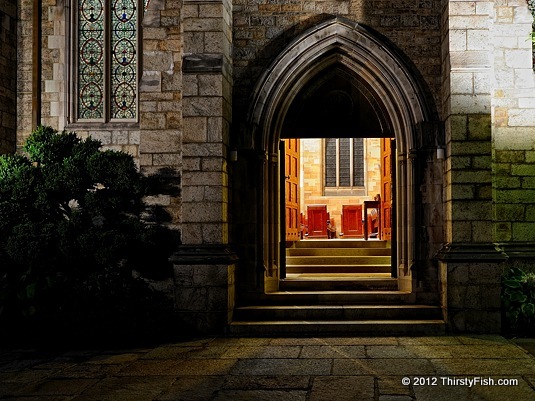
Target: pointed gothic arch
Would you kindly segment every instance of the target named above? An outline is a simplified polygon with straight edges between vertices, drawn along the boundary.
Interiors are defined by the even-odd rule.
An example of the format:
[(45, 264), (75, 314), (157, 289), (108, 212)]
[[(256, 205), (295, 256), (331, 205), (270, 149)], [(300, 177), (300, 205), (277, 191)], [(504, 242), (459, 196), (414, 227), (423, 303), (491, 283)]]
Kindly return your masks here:
[[(334, 17), (308, 30), (292, 41), (278, 56), (260, 78), (253, 93), (249, 114), (250, 134), (256, 151), (265, 154), (259, 196), (264, 201), (259, 220), (263, 226), (263, 237), (260, 244), (264, 265), (269, 277), (277, 278), (277, 269), (279, 265), (278, 196), (278, 149), (282, 127), (292, 104), (306, 85), (333, 67), (340, 66), (360, 82), (362, 94), (372, 106), (381, 127), (381, 136), (396, 137), (398, 170), (397, 175), (398, 234), (397, 239), (400, 288), (412, 289), (412, 276), (410, 270), (415, 258), (415, 237), (416, 215), (415, 211), (416, 171), (415, 155), (421, 141), (422, 127), (436, 119), (433, 105), (428, 102), (423, 89), (416, 77), (394, 46), (371, 30), (359, 24), (340, 17)], [(430, 130), (429, 135), (436, 135), (437, 130)], [(431, 142), (440, 143), (440, 139), (436, 138)]]

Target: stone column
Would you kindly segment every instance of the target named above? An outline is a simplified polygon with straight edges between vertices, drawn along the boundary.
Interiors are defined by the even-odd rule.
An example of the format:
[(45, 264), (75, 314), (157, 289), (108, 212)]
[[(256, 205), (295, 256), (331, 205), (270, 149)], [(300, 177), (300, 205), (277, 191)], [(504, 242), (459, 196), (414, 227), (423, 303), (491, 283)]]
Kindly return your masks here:
[(227, 163), (230, 121), (231, 117), (231, 83), (232, 79), (231, 60), (231, 4), (227, 1), (185, 0), (183, 12), (184, 46), (183, 71), (183, 193), (182, 236), (184, 244), (228, 244), (228, 184)]
[(235, 271), (237, 260), (236, 256), (224, 245), (185, 245), (169, 259), (174, 264), (175, 276), (175, 306), (181, 323), (187, 331), (203, 333), (221, 333), (227, 325), (231, 322), (234, 305), (235, 293)]
[(494, 3), (487, 1), (456, 1), (449, 3), (446, 9), (444, 32), (444, 111), (446, 138), (445, 194), (446, 216), (446, 239), (448, 244), (440, 253), (443, 294), (449, 326), (454, 331), (496, 332), (500, 330), (500, 297), (499, 263), (505, 256), (492, 245), (493, 209), (492, 195), (491, 98), (494, 71), (492, 47)]
[(234, 304), (234, 283), (235, 257), (229, 249), (228, 173), (229, 137), (231, 114), (232, 63), (231, 54), (232, 28), (232, 4), (226, 0), (184, 0), (182, 20), (184, 43), (182, 66), (183, 80), (183, 106), (182, 110), (183, 124), (182, 151), (183, 164), (182, 187), (182, 247), (171, 260), (174, 265), (178, 310), (197, 331), (209, 332), (218, 331), (230, 321)]
[(0, 47), (2, 51), (0, 55), (0, 154), (7, 153), (11, 153), (15, 152), (16, 132), (17, 104), (16, 100), (17, 82), (17, 68), (13, 68), (17, 61), (17, 2), (14, 0), (8, 0), (3, 3), (2, 11), (0, 14)]
[(135, 139), (136, 131), (129, 131), (130, 139), (133, 143), (139, 143), (139, 159), (141, 170), (144, 174), (160, 176), (167, 187), (163, 194), (149, 197), (147, 201), (151, 206), (164, 208), (169, 215), (167, 223), (172, 228), (179, 229), (181, 221), (180, 185), (182, 161), (182, 95), (181, 91), (182, 79), (182, 33), (180, 28), (181, 14), (181, 5), (177, 2), (171, 2), (163, 0), (151, 0), (143, 20), (143, 72), (140, 87), (140, 130)]

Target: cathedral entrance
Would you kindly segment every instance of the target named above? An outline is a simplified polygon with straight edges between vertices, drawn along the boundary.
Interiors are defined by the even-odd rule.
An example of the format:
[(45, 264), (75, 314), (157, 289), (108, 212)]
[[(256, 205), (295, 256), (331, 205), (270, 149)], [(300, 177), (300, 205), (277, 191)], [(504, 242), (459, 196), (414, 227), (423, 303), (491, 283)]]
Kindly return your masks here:
[[(414, 322), (404, 323), (406, 319), (432, 319), (424, 324), (429, 333), (443, 330), (438, 290), (423, 293), (418, 286), (437, 288), (438, 277), (432, 277), (418, 260), (428, 258), (426, 244), (418, 238), (417, 228), (428, 224), (429, 217), (419, 205), (426, 175), (435, 162), (427, 150), (421, 151), (438, 134), (432, 123), (436, 117), (428, 110), (426, 97), (413, 73), (395, 51), (367, 28), (335, 16), (300, 35), (279, 54), (257, 83), (250, 105), (248, 125), (252, 152), (249, 164), (239, 170), (244, 176), (243, 182), (254, 183), (256, 190), (254, 196), (244, 191), (239, 203), (244, 207), (251, 206), (249, 215), (239, 210), (244, 217), (243, 227), (255, 229), (237, 231), (247, 246), (252, 237), (242, 233), (255, 233), (255, 244), (243, 250), (255, 255), (254, 265), (246, 260), (242, 264), (237, 283), (241, 298), (234, 317), (233, 330), (265, 330), (289, 334), (301, 327), (308, 332), (338, 333), (381, 330), (381, 324), (390, 333), (398, 333), (392, 326), (394, 320), (410, 331)], [(374, 257), (379, 270), (372, 274), (384, 274), (371, 287), (367, 284), (360, 288), (355, 269), (365, 257)], [(324, 268), (321, 275), (350, 274), (350, 286), (333, 284), (335, 280), (308, 280), (290, 283), (291, 274), (311, 275), (317, 267)], [(333, 248), (349, 261), (345, 267), (332, 267)], [(420, 293), (426, 295), (426, 305), (418, 305)], [(295, 263), (294, 258), (306, 258), (304, 263)], [(256, 321), (263, 315), (270, 323)], [(358, 243), (367, 245), (355, 253)], [(425, 154), (425, 163), (417, 157)], [(377, 321), (370, 328), (370, 319)]]

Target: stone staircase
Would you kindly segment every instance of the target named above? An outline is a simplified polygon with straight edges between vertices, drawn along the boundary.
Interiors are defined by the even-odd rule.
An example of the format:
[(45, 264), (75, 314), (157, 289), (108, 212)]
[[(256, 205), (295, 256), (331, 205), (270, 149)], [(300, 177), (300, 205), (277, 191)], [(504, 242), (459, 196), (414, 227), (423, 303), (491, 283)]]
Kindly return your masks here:
[(229, 334), (237, 336), (272, 336), (383, 335), (439, 335), (445, 333), (445, 325), (440, 307), (435, 305), (419, 305), (414, 303), (414, 294), (397, 290), (397, 280), (390, 277), (390, 249), (386, 241), (332, 240), (308, 240), (297, 242), (294, 247), (287, 249), (287, 278), (281, 281), (279, 291), (266, 294), (253, 305), (246, 305), (235, 308), (233, 321), (229, 327)]

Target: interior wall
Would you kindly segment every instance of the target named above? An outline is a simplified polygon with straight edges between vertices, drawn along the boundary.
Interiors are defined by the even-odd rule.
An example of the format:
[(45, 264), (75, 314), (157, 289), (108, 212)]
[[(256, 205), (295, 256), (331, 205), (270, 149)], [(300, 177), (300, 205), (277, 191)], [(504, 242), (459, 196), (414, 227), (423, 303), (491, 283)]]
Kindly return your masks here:
[(308, 138), (300, 140), (301, 151), (300, 154), (301, 176), (300, 195), (300, 211), (305, 215), (309, 205), (325, 204), (330, 215), (331, 222), (333, 222), (339, 234), (341, 227), (341, 220), (342, 206), (360, 204), (367, 200), (372, 200), (375, 195), (381, 192), (380, 174), (381, 170), (380, 156), (380, 138), (367, 138), (364, 140), (365, 154), (365, 187), (362, 194), (354, 195), (325, 196), (323, 183), (324, 161), (322, 139), (312, 139)]

